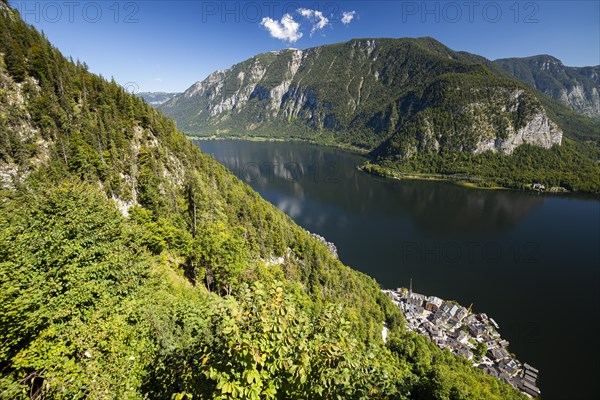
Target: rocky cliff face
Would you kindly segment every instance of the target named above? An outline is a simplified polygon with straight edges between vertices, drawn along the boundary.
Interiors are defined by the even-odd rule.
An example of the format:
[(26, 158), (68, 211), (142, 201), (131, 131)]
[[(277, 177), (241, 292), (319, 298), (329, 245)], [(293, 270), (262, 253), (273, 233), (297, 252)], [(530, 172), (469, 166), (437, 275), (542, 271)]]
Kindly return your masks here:
[(487, 151), (499, 152), (505, 154), (511, 154), (519, 146), (525, 144), (529, 144), (544, 148), (550, 148), (555, 145), (561, 145), (563, 133), (556, 124), (552, 122), (544, 112), (538, 112), (533, 114), (523, 127), (515, 129), (511, 127), (507, 128), (506, 138), (483, 138), (478, 142), (474, 153), (478, 154)]
[(572, 109), (592, 118), (600, 118), (600, 66), (582, 67), (567, 67), (559, 60), (551, 56), (544, 55), (522, 58), (499, 59), (494, 62), (517, 78), (566, 105)]
[[(3, 66), (4, 56), (0, 52), (0, 189), (14, 188), (36, 170), (51, 168), (52, 158), (59, 158), (68, 168), (82, 162), (78, 153), (81, 149), (74, 149), (76, 143), (75, 134), (67, 135), (39, 127), (49, 125), (49, 117), (41, 117), (42, 124), (33, 117), (31, 111), (36, 109), (35, 105), (41, 101), (42, 87), (34, 77), (29, 76), (22, 82), (16, 82)], [(137, 125), (126, 128), (119, 142), (127, 155), (109, 167), (115, 175), (114, 180), (118, 182), (118, 190), (111, 190), (113, 199), (117, 202), (122, 213), (127, 215), (130, 207), (139, 203), (139, 192), (142, 166), (140, 162), (141, 155), (152, 161), (153, 170), (162, 178), (159, 189), (162, 194), (176, 192), (184, 183), (184, 162), (162, 143), (156, 132), (146, 127)], [(97, 142), (95, 151), (102, 149), (104, 138), (99, 138), (97, 126), (92, 130)], [(83, 99), (71, 104), (79, 119), (83, 106)], [(97, 161), (105, 156), (104, 162), (109, 163), (107, 151), (102, 151)], [(100, 187), (106, 186), (106, 182), (97, 181)], [(76, 129), (70, 129), (81, 135)], [(160, 157), (153, 156), (161, 153)]]
[(521, 88), (501, 87), (471, 86), (466, 82), (459, 86), (453, 79), (435, 83), (428, 87), (421, 102), (428, 105), (419, 107), (420, 111), (410, 120), (403, 123), (399, 129), (372, 152), (374, 156), (386, 158), (409, 158), (418, 153), (439, 153), (443, 150), (480, 154), (487, 151), (511, 155), (518, 146), (528, 144), (544, 148), (550, 148), (555, 145), (561, 145), (563, 132), (547, 115), (545, 111), (532, 94)]
[(548, 117), (536, 98), (515, 81), (498, 77), (485, 67), (472, 61), (463, 53), (456, 53), (431, 38), (416, 39), (363, 39), (304, 50), (292, 49), (261, 54), (223, 71), (218, 71), (162, 105), (161, 109), (176, 120), (179, 128), (191, 133), (203, 135), (250, 135), (311, 138), (326, 134), (337, 142), (372, 150), (393, 136), (411, 136), (415, 150), (439, 151), (444, 148), (475, 152), (490, 150), (510, 153), (518, 145), (526, 143), (547, 147), (561, 143), (562, 132)]
[[(25, 179), (34, 166), (42, 164), (48, 157), (49, 143), (41, 136), (39, 131), (31, 123), (31, 117), (28, 111), (23, 90), (24, 83), (17, 83), (13, 81), (4, 69), (0, 67), (0, 188), (6, 188), (11, 187)], [(36, 85), (35, 80), (30, 79), (29, 84)], [(0, 54), (0, 62), (4, 56)]]

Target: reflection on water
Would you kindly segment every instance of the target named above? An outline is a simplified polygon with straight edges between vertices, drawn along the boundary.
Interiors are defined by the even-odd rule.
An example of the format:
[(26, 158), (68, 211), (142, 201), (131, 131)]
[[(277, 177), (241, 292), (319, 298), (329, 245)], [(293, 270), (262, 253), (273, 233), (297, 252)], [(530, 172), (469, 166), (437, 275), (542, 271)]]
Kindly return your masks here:
[(600, 288), (600, 202), (566, 197), (550, 197), (510, 191), (476, 190), (439, 182), (393, 181), (377, 178), (358, 172), (355, 167), (365, 159), (339, 150), (296, 143), (258, 143), (235, 141), (200, 142), (201, 147), (259, 192), (262, 196), (292, 217), (298, 224), (333, 241), (343, 262), (374, 277), (385, 288), (405, 287), (411, 278), (417, 291), (459, 301), (491, 316), (500, 324), (502, 336), (510, 340), (512, 352), (541, 370), (539, 383), (545, 399), (590, 398), (594, 393), (591, 383), (600, 373), (600, 354), (595, 335), (599, 328)]
[[(287, 145), (279, 143), (263, 143), (243, 142), (244, 146), (227, 141), (200, 143), (207, 149), (240, 178), (262, 193), (279, 208), (295, 219), (308, 220), (320, 228), (326, 223), (343, 224), (347, 215), (360, 213), (391, 218), (409, 216), (419, 228), (427, 231), (470, 232), (488, 232), (511, 227), (544, 202), (544, 197), (535, 194), (525, 195), (507, 191), (486, 192), (478, 190), (469, 190), (447, 183), (410, 181), (392, 182), (367, 176), (355, 168), (365, 159), (339, 150), (302, 144)], [(340, 220), (331, 222), (330, 207), (338, 209)], [(306, 207), (308, 203), (319, 205), (320, 209)]]
[(396, 207), (401, 207), (407, 211), (421, 228), (430, 231), (465, 232), (488, 232), (509, 228), (517, 224), (531, 212), (544, 203), (544, 197), (534, 194), (529, 195), (517, 194), (507, 191), (496, 191), (489, 196), (480, 190), (467, 190), (452, 184), (423, 184), (423, 182), (409, 181), (395, 184), (392, 190), (396, 191), (394, 197), (397, 201)]

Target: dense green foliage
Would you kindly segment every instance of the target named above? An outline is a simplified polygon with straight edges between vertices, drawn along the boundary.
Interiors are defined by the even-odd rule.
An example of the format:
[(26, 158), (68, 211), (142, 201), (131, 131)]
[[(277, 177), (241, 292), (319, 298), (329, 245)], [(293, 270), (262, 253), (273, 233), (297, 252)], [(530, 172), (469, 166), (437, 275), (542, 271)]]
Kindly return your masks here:
[[(381, 291), (374, 280), (343, 265), (324, 246), (178, 133), (172, 122), (115, 84), (88, 73), (85, 64), (68, 62), (40, 34), (20, 20), (17, 14), (0, 2), (0, 89), (1, 167), (5, 177), (0, 195), (0, 397), (15, 399), (269, 398), (516, 399), (523, 396), (431, 343), (404, 331), (401, 313)], [(390, 330), (387, 347), (380, 338), (384, 322)]]
[[(237, 299), (218, 296), (191, 284), (184, 277), (172, 253), (164, 252), (155, 257), (143, 243), (144, 226), (124, 219), (96, 187), (64, 182), (57, 187), (10, 193), (3, 198), (0, 225), (2, 263), (0, 270), (0, 323), (2, 379), (0, 389), (3, 398), (48, 396), (54, 398), (141, 398), (142, 390), (158, 398), (169, 398), (172, 393), (185, 392), (200, 398), (227, 397), (258, 398), (288, 398), (292, 396), (319, 398), (347, 392), (355, 397), (376, 389), (386, 393), (397, 393), (409, 373), (394, 366), (391, 353), (375, 342), (369, 351), (341, 306), (331, 303), (319, 311), (313, 311), (308, 297), (297, 282), (277, 283), (271, 278), (253, 279), (252, 290), (245, 283), (239, 287)], [(269, 282), (266, 290), (259, 280)]]
[(20, 193), (3, 198), (0, 223), (0, 251), (2, 262), (0, 269), (0, 334), (2, 345), (0, 352), (1, 379), (0, 390), (1, 398), (82, 397), (87, 393), (99, 398), (109, 393), (116, 397), (126, 396), (131, 386), (139, 386), (141, 360), (128, 360), (152, 348), (144, 329), (138, 322), (144, 309), (142, 293), (149, 288), (143, 285), (150, 279), (149, 257), (135, 242), (133, 235), (125, 235), (125, 227), (118, 212), (94, 188), (63, 185), (56, 189), (31, 193)]
[[(164, 250), (157, 255), (145, 245), (147, 226), (132, 219), (124, 219), (100, 190), (87, 184), (64, 182), (56, 186), (5, 192), (0, 207), (0, 335), (3, 344), (0, 350), (0, 393), (3, 398), (149, 398), (333, 398), (500, 399), (521, 398), (509, 387), (471, 367), (467, 362), (436, 348), (430, 341), (402, 331), (398, 310), (367, 280), (353, 287), (352, 292), (367, 290), (362, 302), (379, 306), (390, 327), (389, 347), (375, 338), (365, 340), (357, 331), (362, 324), (352, 320), (351, 310), (339, 301), (328, 301), (315, 308), (315, 299), (298, 280), (286, 279), (281, 267), (268, 267), (260, 263), (253, 271), (255, 277), (240, 283), (233, 296), (222, 297), (190, 282), (175, 250)], [(351, 275), (330, 289), (351, 297), (342, 287), (359, 274), (343, 269)], [(367, 322), (371, 317), (365, 312), (360, 319)]]
[[(389, 160), (385, 159), (378, 164), (367, 163), (362, 167), (364, 171), (379, 175), (400, 178), (404, 176), (428, 178), (445, 178), (457, 181), (472, 183), (481, 187), (502, 187), (529, 190), (537, 183), (544, 185), (546, 189), (551, 189), (600, 194), (600, 165), (578, 150), (582, 145), (567, 139), (562, 146), (555, 146), (548, 150), (526, 145), (517, 148), (513, 154), (509, 156), (488, 152), (477, 155), (462, 153), (450, 152), (439, 154), (417, 154), (408, 159), (397, 158)], [(587, 150), (593, 152), (593, 148)]]
[(487, 346), (485, 342), (479, 342), (475, 348), (474, 350), (474, 354), (473, 356), (475, 361), (481, 361), (482, 357), (486, 354), (487, 350)]

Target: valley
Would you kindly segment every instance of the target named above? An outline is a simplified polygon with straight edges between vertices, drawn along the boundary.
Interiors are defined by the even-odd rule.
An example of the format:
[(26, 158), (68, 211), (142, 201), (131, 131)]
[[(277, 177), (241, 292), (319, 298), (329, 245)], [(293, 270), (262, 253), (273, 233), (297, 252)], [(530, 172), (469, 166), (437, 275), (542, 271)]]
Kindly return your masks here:
[[(544, 398), (584, 397), (592, 393), (582, 386), (580, 391), (563, 384), (564, 379), (574, 381), (593, 379), (598, 370), (596, 350), (590, 350), (588, 344), (593, 341), (597, 323), (587, 308), (578, 304), (594, 304), (599, 300), (595, 286), (600, 277), (595, 266), (600, 262), (596, 244), (600, 239), (596, 222), (600, 216), (600, 206), (597, 200), (583, 195), (539, 194), (535, 192), (468, 188), (442, 181), (383, 179), (356, 169), (365, 162), (364, 156), (336, 148), (301, 143), (259, 142), (236, 140), (195, 141), (195, 143), (301, 226), (322, 236), (336, 245), (340, 261), (375, 278), (383, 289), (408, 288), (412, 279), (413, 291), (452, 300), (495, 319), (516, 358), (540, 369), (538, 384)], [(573, 329), (582, 321), (592, 327), (585, 330)], [(582, 367), (565, 371), (564, 365), (578, 364)], [(582, 353), (588, 353), (591, 357), (581, 358)]]
[[(452, 50), (432, 38), (412, 39), (356, 39), (348, 42), (302, 50), (291, 49), (261, 54), (214, 74), (158, 107), (176, 120), (178, 127), (192, 137), (290, 140), (337, 146), (369, 154), (371, 163), (362, 166), (363, 170), (383, 176), (405, 176), (455, 180), (455, 176), (467, 176), (466, 183), (481, 187), (498, 187), (529, 190), (536, 184), (566, 192), (600, 193), (599, 141), (600, 129), (593, 119), (570, 110), (561, 101), (562, 97), (551, 98), (552, 93), (517, 75), (518, 80), (507, 72), (509, 60), (493, 62), (477, 55)], [(586, 83), (593, 109), (597, 91), (594, 81), (596, 72), (591, 67)], [(571, 71), (558, 62), (557, 79)]]
[(593, 398), (599, 368), (596, 341), (600, 254), (600, 134), (597, 65), (590, 49), (596, 49), (598, 4), (546, 2), (538, 24), (521, 23), (520, 14), (534, 3), (510, 5), (512, 12), (492, 23), (484, 11), (481, 21), (429, 23), (439, 8), (426, 10), (419, 22), (404, 2), (307, 4), (268, 5), (250, 2), (90, 2), (86, 4), (0, 0), (0, 398), (22, 400), (97, 399), (274, 399), (491, 400)]

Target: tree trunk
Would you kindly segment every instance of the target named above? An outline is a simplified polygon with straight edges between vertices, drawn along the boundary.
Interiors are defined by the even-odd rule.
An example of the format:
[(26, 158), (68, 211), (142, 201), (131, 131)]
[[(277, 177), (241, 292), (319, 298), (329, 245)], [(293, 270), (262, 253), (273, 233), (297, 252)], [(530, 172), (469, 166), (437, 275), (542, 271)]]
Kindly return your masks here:
[(68, 164), (67, 157), (64, 146), (63, 140), (61, 138), (60, 141), (63, 157), (66, 166), (68, 169)]
[(195, 199), (193, 201), (193, 233), (192, 231), (193, 238), (195, 238), (197, 233), (197, 205)]
[(211, 292), (210, 287), (211, 281), (212, 279), (210, 275), (210, 269), (207, 267), (205, 267), (205, 273), (206, 285), (208, 292)]

